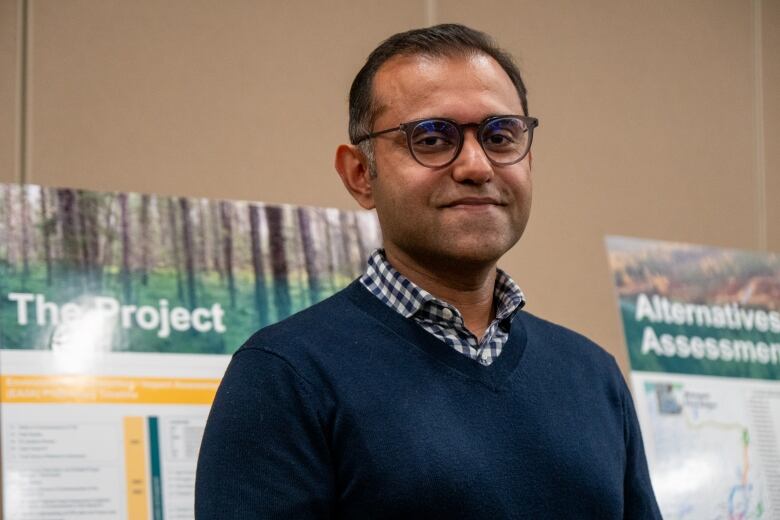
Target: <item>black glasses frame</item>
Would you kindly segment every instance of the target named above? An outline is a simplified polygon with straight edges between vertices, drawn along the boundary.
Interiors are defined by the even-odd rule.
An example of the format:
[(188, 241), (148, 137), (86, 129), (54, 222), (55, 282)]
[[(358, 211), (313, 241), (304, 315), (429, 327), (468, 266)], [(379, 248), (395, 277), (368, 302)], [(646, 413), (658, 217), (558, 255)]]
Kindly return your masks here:
[[(478, 123), (459, 123), (453, 120), (445, 118), (426, 118), (402, 123), (398, 126), (366, 134), (354, 140), (351, 144), (356, 145), (368, 139), (392, 132), (399, 131), (406, 133), (407, 147), (412, 157), (421, 165), (430, 168), (442, 168), (448, 166), (458, 158), (464, 144), (466, 128), (475, 128), (477, 140), (491, 164), (498, 166), (506, 166), (518, 163), (527, 155), (530, 150), (533, 137), (533, 129), (539, 126), (539, 120), (533, 117), (518, 115), (495, 115), (487, 118)], [(441, 165), (432, 166), (425, 164), (418, 159), (413, 150), (412, 143), (413, 130), (422, 123), (437, 122), (437, 121), (446, 122), (455, 126), (459, 133), (459, 141), (453, 157), (447, 162)], [(517, 159), (514, 159), (510, 162), (498, 162), (492, 159), (489, 153), (485, 150), (483, 141), (481, 137), (483, 130), (494, 120), (513, 118), (521, 120), (525, 124), (528, 135), (528, 141), (526, 147)]]

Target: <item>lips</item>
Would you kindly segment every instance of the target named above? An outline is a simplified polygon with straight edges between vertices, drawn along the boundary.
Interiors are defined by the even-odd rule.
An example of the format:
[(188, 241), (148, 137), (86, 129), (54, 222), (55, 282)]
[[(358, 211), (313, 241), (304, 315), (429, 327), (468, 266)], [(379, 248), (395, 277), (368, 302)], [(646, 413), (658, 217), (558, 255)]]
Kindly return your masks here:
[(448, 208), (462, 206), (501, 206), (506, 205), (497, 199), (490, 197), (465, 197), (457, 199), (442, 205), (441, 207)]

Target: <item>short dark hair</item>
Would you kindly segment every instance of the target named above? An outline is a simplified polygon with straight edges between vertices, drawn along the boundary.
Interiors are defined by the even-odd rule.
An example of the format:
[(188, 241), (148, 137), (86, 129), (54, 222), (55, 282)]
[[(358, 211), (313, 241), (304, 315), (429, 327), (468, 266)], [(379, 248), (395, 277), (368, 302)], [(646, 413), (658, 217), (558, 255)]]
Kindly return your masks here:
[(373, 80), (380, 67), (392, 57), (402, 55), (453, 56), (466, 56), (474, 54), (484, 54), (494, 59), (507, 74), (514, 85), (520, 99), (524, 114), (528, 116), (527, 92), (519, 71), (510, 54), (500, 49), (489, 35), (460, 24), (441, 24), (435, 26), (398, 33), (388, 38), (372, 51), (364, 65), (353, 80), (349, 97), (349, 138), (353, 143), (362, 136), (371, 132), (377, 109), (373, 96)]

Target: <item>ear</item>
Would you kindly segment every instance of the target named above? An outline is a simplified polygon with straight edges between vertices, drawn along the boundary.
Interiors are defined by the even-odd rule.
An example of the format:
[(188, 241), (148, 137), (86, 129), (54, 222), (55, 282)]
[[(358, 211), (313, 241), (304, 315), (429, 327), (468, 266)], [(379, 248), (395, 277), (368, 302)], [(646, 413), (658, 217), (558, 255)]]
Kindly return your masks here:
[(337, 148), (334, 165), (345, 187), (362, 208), (366, 209), (371, 209), (375, 208), (367, 159), (357, 146), (353, 145), (341, 145)]

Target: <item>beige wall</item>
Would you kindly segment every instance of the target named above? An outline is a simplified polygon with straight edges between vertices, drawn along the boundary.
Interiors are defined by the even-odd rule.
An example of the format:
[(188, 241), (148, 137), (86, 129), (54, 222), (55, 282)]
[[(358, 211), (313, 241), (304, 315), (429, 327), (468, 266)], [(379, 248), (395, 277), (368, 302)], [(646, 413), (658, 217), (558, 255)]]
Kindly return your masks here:
[[(530, 310), (590, 335), (626, 363), (603, 245), (604, 234), (620, 234), (743, 248), (780, 250), (780, 165), (777, 146), (780, 129), (780, 34), (780, 1), (600, 1), (475, 2), (468, 0), (405, 0), (392, 2), (345, 0), (314, 3), (306, 1), (82, 0), (29, 0), (26, 91), (28, 132), (26, 177), (29, 182), (104, 190), (124, 190), (251, 199), (354, 208), (331, 167), (334, 147), (345, 139), (347, 91), (352, 78), (373, 46), (393, 32), (434, 22), (460, 21), (490, 32), (518, 58), (529, 86), (531, 112), (542, 120), (534, 150), (535, 200), (531, 223), (524, 239), (502, 262), (528, 292)], [(19, 114), (21, 0), (0, 0), (0, 111)], [(19, 154), (22, 122), (4, 117), (0, 119), (0, 180), (22, 179)], [(764, 152), (757, 146), (764, 132)]]
[(761, 29), (762, 77), (761, 88), (763, 96), (763, 117), (766, 184), (766, 195), (768, 238), (768, 249), (780, 253), (780, 0), (769, 1), (765, 0), (761, 16)]
[(19, 178), (20, 168), (18, 157), (20, 146), (19, 140), (21, 131), (19, 118), (20, 98), (20, 77), (19, 62), (21, 55), (19, 27), (19, 2), (6, 0), (0, 0), (0, 115), (0, 172), (0, 182), (11, 182)]

